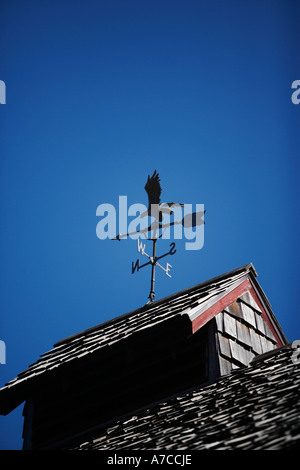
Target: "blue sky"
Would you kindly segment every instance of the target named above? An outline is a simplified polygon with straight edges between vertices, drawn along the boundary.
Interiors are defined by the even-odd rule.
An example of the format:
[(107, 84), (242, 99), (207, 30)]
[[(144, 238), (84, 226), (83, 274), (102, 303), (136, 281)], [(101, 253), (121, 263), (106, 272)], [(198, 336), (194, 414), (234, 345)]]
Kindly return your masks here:
[[(161, 178), (163, 200), (204, 204), (206, 210), (205, 241), (203, 250), (185, 251), (183, 240), (176, 243), (177, 253), (168, 261), (173, 265), (171, 280), (161, 270), (156, 276), (156, 294), (159, 299), (252, 261), (258, 273), (258, 279), (289, 342), (300, 338), (300, 322), (298, 313), (299, 251), (297, 244), (299, 237), (299, 142), (300, 106), (291, 102), (291, 83), (300, 78), (300, 59), (299, 1), (162, 0), (36, 1), (2, 0), (0, 8), (0, 79), (6, 83), (6, 104), (0, 107), (0, 223), (0, 339), (6, 343), (6, 364), (0, 365), (0, 387), (16, 376), (58, 340), (144, 305), (149, 294), (150, 272), (148, 268), (131, 275), (131, 262), (137, 258), (136, 242), (129, 239), (119, 243), (108, 240), (99, 240), (96, 235), (96, 208), (103, 203), (118, 205), (119, 195), (127, 195), (129, 204), (148, 202), (144, 187), (148, 173), (157, 169)], [(0, 449), (21, 449), (23, 405), (6, 417), (0, 417)], [(169, 243), (163, 241), (158, 247), (159, 254), (169, 247)]]

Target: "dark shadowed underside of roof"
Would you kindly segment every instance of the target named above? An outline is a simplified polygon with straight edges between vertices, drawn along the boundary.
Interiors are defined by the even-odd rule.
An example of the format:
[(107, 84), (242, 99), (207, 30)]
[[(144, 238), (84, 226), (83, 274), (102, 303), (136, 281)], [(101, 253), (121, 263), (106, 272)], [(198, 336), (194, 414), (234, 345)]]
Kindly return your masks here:
[(163, 450), (167, 451), (184, 450), (246, 450), (275, 449), (288, 450), (300, 447), (300, 360), (293, 360), (294, 350), (288, 345), (268, 353), (259, 356), (247, 367), (237, 369), (208, 387), (175, 397), (152, 406), (102, 429), (85, 438), (81, 436), (79, 445), (74, 444), (67, 448), (87, 450)]
[[(123, 315), (96, 326), (58, 342), (54, 345), (54, 349), (42, 354), (40, 359), (31, 365), (5, 386), (5, 390), (20, 385), (24, 385), (25, 381), (37, 379), (46, 372), (52, 371), (63, 365), (67, 364), (71, 361), (80, 359), (102, 348), (123, 340), (133, 334), (146, 328), (150, 328), (175, 316), (180, 315), (185, 311), (207, 301), (221, 293), (227, 288), (247, 273), (251, 273), (254, 279), (256, 275), (255, 269), (251, 263), (235, 270), (160, 300), (144, 306), (136, 310)], [(0, 389), (0, 395), (4, 389)]]

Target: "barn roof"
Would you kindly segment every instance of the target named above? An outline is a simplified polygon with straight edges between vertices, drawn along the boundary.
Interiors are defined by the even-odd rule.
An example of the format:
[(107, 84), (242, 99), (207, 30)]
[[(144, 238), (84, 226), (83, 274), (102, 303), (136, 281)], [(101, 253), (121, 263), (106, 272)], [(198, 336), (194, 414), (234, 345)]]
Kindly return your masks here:
[(256, 357), (249, 365), (235, 370), (219, 379), (212, 385), (162, 401), (101, 429), (89, 436), (81, 437), (81, 444), (67, 447), (68, 449), (129, 451), (136, 450), (162, 450), (166, 451), (179, 450), (267, 450), (277, 449), (284, 450), (296, 449), (300, 444), (300, 361), (294, 359), (293, 343)]
[(250, 301), (259, 312), (265, 315), (264, 320), (278, 346), (288, 343), (272, 311), (268, 300), (256, 279), (257, 273), (251, 263), (160, 300), (153, 302), (135, 310), (57, 342), (51, 350), (45, 353), (34, 363), (3, 387), (0, 391), (0, 414), (7, 414), (26, 399), (28, 392), (40, 383), (41, 379), (52, 377), (57, 371), (73, 363), (89, 357), (100, 350), (121, 342), (141, 332), (178, 318), (185, 318), (190, 327), (188, 334), (192, 334), (196, 331), (238, 297), (248, 292), (252, 293)]

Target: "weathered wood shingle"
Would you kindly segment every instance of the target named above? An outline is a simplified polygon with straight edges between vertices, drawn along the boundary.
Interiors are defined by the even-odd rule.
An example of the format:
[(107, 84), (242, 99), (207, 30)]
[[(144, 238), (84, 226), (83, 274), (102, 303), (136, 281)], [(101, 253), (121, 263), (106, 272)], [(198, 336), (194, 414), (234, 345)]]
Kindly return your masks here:
[(66, 448), (86, 450), (161, 450), (165, 451), (190, 450), (245, 450), (298, 449), (300, 444), (300, 362), (293, 361), (291, 357), (293, 350), (288, 346), (272, 351), (267, 357), (259, 356), (249, 366), (240, 368), (207, 387), (164, 401), (117, 422), (81, 439), (81, 444), (72, 443)]
[[(214, 311), (215, 307), (224, 303), (223, 299), (230, 298), (235, 289), (244, 284), (254, 286), (259, 297), (264, 303), (268, 317), (279, 336), (275, 340), (273, 334), (261, 317), (262, 313), (259, 305), (247, 291), (247, 286), (241, 291), (240, 302), (235, 301), (224, 310), (223, 317), (217, 320), (222, 326), (223, 331), (220, 335), (220, 344), (224, 336), (224, 344), (220, 345), (224, 356), (224, 365), (228, 359), (236, 358), (238, 351), (242, 352), (241, 364), (261, 348), (262, 352), (270, 350), (278, 339), (283, 344), (287, 342), (266, 298), (256, 280), (256, 272), (251, 263), (242, 267), (175, 294), (164, 299), (146, 305), (138, 309), (60, 341), (54, 345), (53, 349), (41, 355), (39, 359), (7, 384), (0, 391), (0, 413), (5, 414), (21, 403), (40, 380), (76, 361), (80, 361), (104, 349), (121, 342), (142, 331), (150, 329), (173, 319), (185, 316), (191, 324), (190, 335), (221, 311)], [(257, 336), (255, 347), (250, 352), (247, 348), (251, 327)]]

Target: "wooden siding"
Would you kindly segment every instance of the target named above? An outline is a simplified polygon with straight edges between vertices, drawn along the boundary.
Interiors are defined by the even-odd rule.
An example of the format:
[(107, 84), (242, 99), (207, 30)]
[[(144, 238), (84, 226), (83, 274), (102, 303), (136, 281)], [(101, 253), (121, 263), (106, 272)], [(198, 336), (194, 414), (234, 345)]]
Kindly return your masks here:
[(262, 311), (249, 292), (246, 292), (235, 301), (227, 307), (215, 317), (217, 333), (217, 341), (219, 352), (219, 359), (220, 375), (228, 374), (231, 370), (244, 365), (248, 365), (255, 356), (272, 350), (277, 347), (277, 341), (271, 329), (262, 317)]
[[(223, 296), (208, 306), (206, 310), (199, 309), (199, 313), (195, 312), (191, 319), (193, 332), (197, 331), (218, 314), (226, 308), (231, 313), (240, 317), (249, 325), (255, 329), (260, 328), (262, 333), (276, 342), (278, 348), (285, 343), (280, 332), (277, 328), (275, 324), (271, 319), (269, 314), (261, 302), (250, 280), (251, 279), (246, 279), (228, 293), (225, 292)], [(234, 303), (239, 297), (243, 302), (243, 306), (242, 310)], [(227, 322), (231, 322), (228, 318)], [(231, 328), (234, 328), (233, 323)]]

